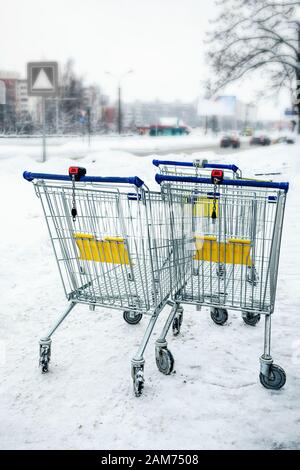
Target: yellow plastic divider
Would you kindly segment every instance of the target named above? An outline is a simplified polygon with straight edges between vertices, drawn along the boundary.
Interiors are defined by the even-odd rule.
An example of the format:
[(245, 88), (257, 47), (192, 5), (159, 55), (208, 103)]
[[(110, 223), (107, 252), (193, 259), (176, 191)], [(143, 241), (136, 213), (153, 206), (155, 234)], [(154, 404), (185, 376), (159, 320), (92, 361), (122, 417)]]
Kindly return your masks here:
[(216, 236), (212, 235), (207, 235), (203, 236), (196, 236), (195, 238), (196, 252), (193, 259), (226, 264), (235, 264), (251, 266), (253, 265), (250, 254), (251, 246), (251, 241), (247, 239), (229, 238), (227, 242), (218, 242)]
[(102, 262), (116, 264), (130, 264), (128, 251), (126, 247), (124, 238), (120, 237), (107, 236), (102, 240), (97, 240), (94, 235), (82, 233), (74, 233), (75, 241), (80, 253), (80, 259), (89, 261)]

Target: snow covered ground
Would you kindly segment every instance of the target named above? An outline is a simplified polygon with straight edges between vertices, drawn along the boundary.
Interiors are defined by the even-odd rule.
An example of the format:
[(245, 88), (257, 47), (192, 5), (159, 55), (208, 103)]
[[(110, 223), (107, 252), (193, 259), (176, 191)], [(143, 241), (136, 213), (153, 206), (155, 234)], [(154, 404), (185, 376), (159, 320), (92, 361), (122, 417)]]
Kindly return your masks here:
[[(86, 154), (87, 148), (90, 155), (103, 151), (116, 150), (143, 154), (147, 154), (162, 151), (168, 151), (184, 149), (191, 149), (218, 145), (221, 136), (211, 135), (207, 135), (195, 131), (194, 133), (184, 136), (171, 137), (165, 136), (161, 137), (139, 136), (120, 136), (116, 135), (106, 136), (92, 136), (89, 144), (87, 136), (77, 137), (55, 137), (47, 138), (48, 156), (51, 157), (65, 156), (67, 155), (71, 158), (79, 158)], [(21, 145), (23, 148), (23, 155), (29, 155), (39, 159), (41, 155), (41, 138), (20, 138), (0, 138), (1, 156), (10, 157), (18, 153)], [(246, 137), (246, 142), (250, 139)]]
[[(42, 375), (38, 367), (38, 340), (66, 305), (39, 202), (34, 193), (32, 185), (21, 178), (23, 170), (65, 173), (70, 164), (79, 163), (87, 168), (89, 175), (138, 175), (156, 189), (152, 157), (136, 157), (127, 152), (106, 149), (88, 150), (87, 144), (71, 144), (56, 153), (44, 164), (38, 163), (40, 149), (19, 145), (4, 145), (0, 144), (0, 162), (1, 180), (0, 191), (2, 228), (0, 237), (1, 257), (0, 283), (1, 289), (0, 318), (1, 329), (0, 346), (0, 449), (7, 449), (71, 449), (145, 449), (281, 449), (300, 448), (300, 314), (300, 291), (299, 287), (300, 265), (299, 239), (300, 227), (300, 182), (299, 169), (300, 145), (279, 145), (251, 150), (224, 158), (209, 151), (205, 156), (212, 161), (237, 163), (249, 176), (265, 172), (280, 172), (274, 179), (290, 182), (283, 236), (276, 309), (273, 318), (272, 351), (274, 360), (287, 371), (287, 383), (281, 391), (273, 392), (263, 388), (258, 381), (259, 361), (263, 346), (263, 321), (254, 328), (245, 325), (237, 312), (231, 312), (228, 324), (220, 328), (211, 322), (208, 309), (198, 312), (192, 307), (186, 307), (181, 334), (175, 338), (169, 335), (169, 347), (175, 357), (175, 373), (164, 377), (156, 368), (154, 357), (154, 342), (168, 313), (168, 307), (161, 315), (146, 353), (144, 396), (138, 399), (133, 396), (130, 374), (130, 360), (138, 345), (146, 325), (146, 320), (133, 327), (125, 323), (119, 311), (96, 309), (95, 313), (79, 305), (53, 337), (52, 359), (48, 375)], [(204, 157), (203, 153), (193, 156), (169, 155), (173, 159)]]

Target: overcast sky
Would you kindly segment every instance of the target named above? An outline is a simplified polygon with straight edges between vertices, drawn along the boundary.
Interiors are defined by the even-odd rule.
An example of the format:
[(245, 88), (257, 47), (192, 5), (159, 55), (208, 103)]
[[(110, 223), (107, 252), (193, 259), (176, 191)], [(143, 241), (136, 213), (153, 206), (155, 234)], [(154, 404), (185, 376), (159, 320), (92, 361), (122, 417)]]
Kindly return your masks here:
[[(106, 93), (114, 97), (116, 84), (104, 71), (109, 71), (117, 76), (131, 69), (135, 71), (122, 81), (124, 98), (129, 101), (136, 99), (148, 100), (158, 98), (164, 100), (180, 99), (184, 101), (195, 100), (201, 91), (200, 83), (209, 73), (205, 60), (205, 47), (203, 43), (210, 19), (216, 15), (215, 0), (11, 0), (0, 0), (0, 69), (16, 70), (25, 76), (26, 62), (37, 60), (56, 60), (63, 64), (69, 56), (75, 60), (76, 70), (86, 78), (86, 83), (99, 83)], [(242, 100), (247, 102), (253, 99), (254, 86), (248, 80), (243, 86), (234, 85), (227, 92), (237, 94)], [(268, 115), (272, 112), (274, 104), (268, 104), (263, 114)]]

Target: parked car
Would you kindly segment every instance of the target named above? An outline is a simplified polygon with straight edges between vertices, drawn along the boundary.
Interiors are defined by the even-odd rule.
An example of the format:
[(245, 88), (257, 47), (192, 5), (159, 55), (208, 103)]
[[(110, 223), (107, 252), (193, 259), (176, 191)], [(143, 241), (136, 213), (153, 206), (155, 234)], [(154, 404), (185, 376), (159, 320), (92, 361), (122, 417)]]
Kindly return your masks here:
[(221, 139), (220, 143), (220, 147), (223, 148), (227, 148), (231, 146), (231, 137), (228, 135), (224, 135)]
[(240, 141), (237, 135), (233, 134), (235, 135), (224, 135), (221, 140), (220, 143), (220, 147), (223, 148), (227, 148), (229, 147), (236, 148), (240, 147)]
[(271, 140), (267, 135), (261, 134), (259, 135), (253, 136), (250, 141), (250, 145), (259, 145), (266, 146), (271, 144)]

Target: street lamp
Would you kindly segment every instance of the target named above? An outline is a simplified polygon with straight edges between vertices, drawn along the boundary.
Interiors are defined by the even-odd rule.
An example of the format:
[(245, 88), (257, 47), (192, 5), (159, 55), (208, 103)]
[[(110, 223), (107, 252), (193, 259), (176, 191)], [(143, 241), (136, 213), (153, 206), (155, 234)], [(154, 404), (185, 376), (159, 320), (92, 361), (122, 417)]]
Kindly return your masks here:
[(121, 75), (115, 75), (108, 71), (104, 72), (107, 74), (111, 76), (115, 79), (117, 80), (118, 88), (117, 86), (118, 104), (118, 133), (121, 134), (122, 132), (122, 118), (121, 99), (121, 81), (129, 74), (133, 73), (133, 70), (128, 70), (128, 71)]

